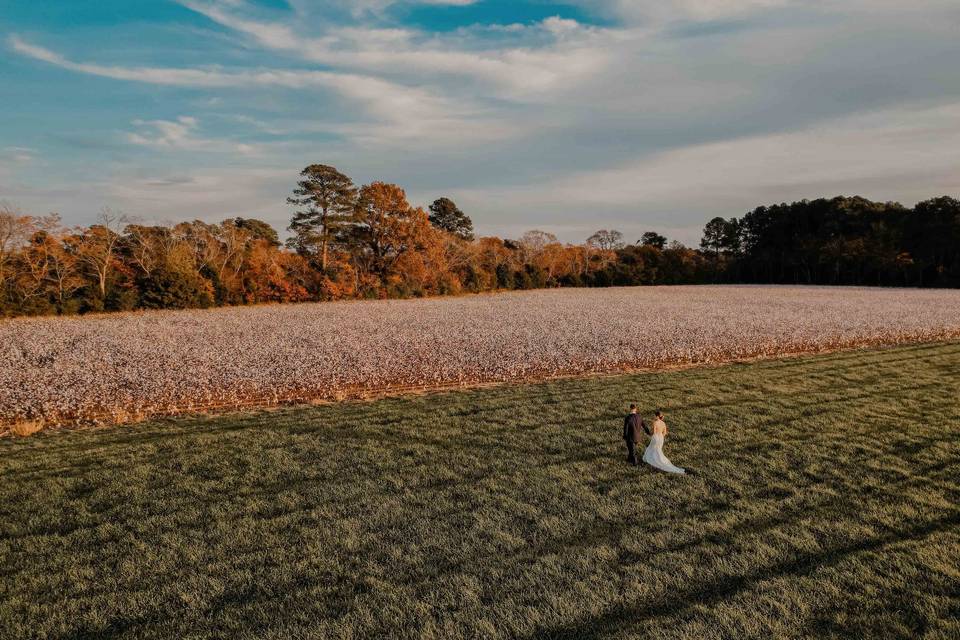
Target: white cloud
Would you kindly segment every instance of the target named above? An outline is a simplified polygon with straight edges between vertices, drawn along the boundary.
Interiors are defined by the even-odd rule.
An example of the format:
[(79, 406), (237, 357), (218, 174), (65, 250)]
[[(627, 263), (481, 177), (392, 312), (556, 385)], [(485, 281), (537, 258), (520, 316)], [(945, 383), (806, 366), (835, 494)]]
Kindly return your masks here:
[(957, 10), (956, 0), (917, 0), (911, 3), (905, 3), (901, 0), (685, 0), (571, 0), (576, 4), (603, 15), (618, 19), (627, 24), (641, 24), (657, 26), (679, 22), (702, 23), (748, 19), (761, 15), (779, 11), (797, 11), (816, 12), (841, 17), (859, 14), (868, 16), (883, 12), (896, 12), (909, 11), (916, 16), (931, 15), (944, 10)]
[[(606, 170), (580, 172), (510, 189), (461, 190), (462, 204), (482, 208), (488, 202), (506, 202), (530, 212), (549, 211), (553, 221), (587, 231), (601, 219), (636, 236), (653, 222), (664, 228), (682, 229), (685, 216), (675, 217), (670, 212), (693, 212), (703, 222), (716, 215), (740, 215), (758, 205), (841, 194), (859, 195), (883, 201), (902, 200), (907, 204), (945, 193), (960, 193), (960, 175), (953, 169), (960, 165), (960, 101), (951, 104), (890, 109), (846, 117), (793, 132), (748, 137), (707, 144), (698, 144), (666, 152)], [(582, 213), (591, 211), (590, 222), (582, 222)]]
[[(314, 87), (332, 88), (345, 87), (354, 79), (364, 80), (355, 76), (347, 76), (321, 71), (259, 70), (226, 71), (215, 68), (203, 69), (191, 69), (160, 67), (130, 67), (74, 62), (51, 50), (27, 42), (15, 35), (9, 38), (10, 46), (16, 51), (26, 56), (77, 72), (120, 80), (175, 86), (213, 88), (239, 88), (259, 86), (298, 89)], [(386, 89), (391, 85), (385, 81), (382, 86)]]
[(137, 120), (132, 123), (140, 128), (140, 132), (131, 132), (126, 135), (127, 141), (133, 144), (164, 150), (182, 150), (233, 153), (244, 155), (253, 155), (256, 151), (255, 146), (224, 139), (206, 138), (195, 135), (200, 123), (195, 117), (181, 116), (176, 121), (160, 120)]
[(758, 11), (787, 7), (800, 1), (798, 0), (580, 0), (577, 4), (632, 22), (659, 23), (683, 20), (694, 21), (709, 21), (736, 18)]
[[(388, 8), (400, 4), (413, 5), (458, 6), (468, 6), (476, 3), (480, 0), (329, 0), (323, 4), (336, 6), (357, 18), (369, 15), (380, 15)], [(318, 3), (314, 0), (288, 0), (291, 5), (298, 9), (299, 13), (306, 13), (308, 9), (314, 9)], [(244, 0), (227, 0), (224, 4), (238, 5), (242, 4)]]
[(472, 50), (464, 48), (464, 30), (460, 30), (454, 39), (426, 35), (406, 29), (339, 26), (317, 36), (301, 36), (292, 25), (244, 18), (234, 11), (236, 5), (192, 0), (179, 0), (182, 4), (215, 22), (252, 38), (261, 45), (273, 50), (286, 52), (313, 62), (361, 71), (373, 75), (388, 73), (403, 76), (414, 74), (441, 74), (469, 77), (497, 87), (509, 95), (524, 96), (566, 86), (577, 78), (598, 70), (611, 61), (602, 46), (604, 30), (585, 26), (573, 20), (554, 17), (523, 29), (527, 31), (539, 30), (552, 36), (553, 42), (541, 47), (518, 47)]
[(32, 148), (13, 146), (9, 146), (0, 150), (0, 163), (11, 165), (20, 165), (32, 163), (35, 158), (36, 151)]
[[(629, 0), (578, 0), (581, 5), (613, 17), (612, 26), (598, 27), (559, 17), (523, 24), (479, 24), (435, 34), (393, 22), (392, 1), (290, 0), (292, 13), (241, 0), (182, 0), (221, 27), (207, 59), (232, 61), (289, 58), (289, 68), (203, 66), (188, 68), (163, 65), (164, 47), (150, 49), (155, 66), (80, 62), (13, 36), (9, 45), (20, 54), (77, 72), (125, 81), (193, 88), (182, 104), (203, 123), (180, 119), (144, 120), (130, 133), (132, 145), (156, 149), (225, 148), (234, 154), (232, 173), (191, 167), (188, 154), (146, 154), (127, 148), (117, 163), (153, 164), (157, 177), (111, 176), (125, 185), (108, 187), (127, 209), (182, 210), (215, 217), (231, 207), (243, 207), (230, 190), (232, 180), (251, 180), (244, 193), (266, 211), (269, 202), (284, 217), (283, 199), (302, 165), (318, 161), (333, 163), (359, 180), (384, 179), (402, 184), (422, 203), (447, 194), (467, 209), (482, 231), (513, 234), (535, 225), (560, 232), (564, 240), (581, 240), (598, 226), (619, 228), (630, 235), (653, 227), (692, 239), (711, 215), (736, 215), (763, 202), (848, 192), (907, 201), (959, 189), (948, 168), (957, 166), (954, 111), (910, 106), (910, 101), (954, 105), (960, 98), (960, 82), (953, 68), (960, 46), (954, 32), (960, 13), (956, 0), (922, 0), (908, 5), (892, 0)], [(228, 145), (271, 135), (255, 158), (244, 158)], [(90, 182), (74, 188), (88, 194), (113, 184)], [(83, 174), (99, 177), (109, 169), (96, 167)], [(73, 207), (75, 197), (50, 195)], [(83, 162), (60, 152), (61, 162)]]
[[(484, 126), (484, 113), (478, 108), (450, 97), (441, 97), (419, 87), (408, 87), (370, 76), (309, 70), (251, 70), (229, 71), (218, 69), (189, 69), (154, 67), (127, 67), (74, 62), (51, 50), (28, 43), (15, 35), (9, 40), (13, 49), (21, 54), (76, 72), (133, 82), (189, 87), (247, 89), (261, 87), (278, 87), (290, 89), (326, 89), (362, 106), (368, 115), (375, 119), (374, 123), (355, 120), (349, 124), (331, 123), (326, 129), (345, 133), (362, 132), (364, 144), (381, 139), (404, 139), (436, 132), (436, 140), (453, 142), (477, 137), (477, 126), (483, 127), (482, 136), (489, 138), (507, 134), (506, 130), (491, 123)], [(135, 135), (133, 142), (169, 146), (192, 127), (188, 122), (151, 123), (168, 136), (150, 139)]]
[(0, 148), (0, 201), (10, 197), (13, 187), (11, 181), (20, 175), (34, 164), (36, 159), (36, 151), (31, 148), (15, 146)]

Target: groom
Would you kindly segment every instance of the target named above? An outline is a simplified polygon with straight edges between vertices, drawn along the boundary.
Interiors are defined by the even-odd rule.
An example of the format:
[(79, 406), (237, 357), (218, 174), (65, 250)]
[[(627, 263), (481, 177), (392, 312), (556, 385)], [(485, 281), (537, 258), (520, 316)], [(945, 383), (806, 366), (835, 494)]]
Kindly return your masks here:
[(636, 446), (640, 439), (640, 434), (641, 430), (649, 435), (650, 432), (644, 420), (639, 416), (636, 404), (630, 404), (630, 412), (626, 417), (624, 421), (623, 437), (627, 447), (627, 461), (633, 466), (637, 466), (638, 462), (636, 454)]

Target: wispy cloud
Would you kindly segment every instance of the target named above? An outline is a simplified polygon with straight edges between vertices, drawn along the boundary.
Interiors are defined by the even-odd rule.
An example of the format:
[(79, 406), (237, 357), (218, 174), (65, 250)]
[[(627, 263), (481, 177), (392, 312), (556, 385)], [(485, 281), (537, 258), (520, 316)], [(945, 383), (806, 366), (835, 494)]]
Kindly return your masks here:
[[(356, 18), (364, 18), (372, 15), (379, 16), (387, 9), (396, 5), (418, 5), (453, 6), (467, 6), (475, 4), (480, 0), (327, 0), (324, 4), (326, 8), (334, 7)], [(296, 9), (301, 15), (307, 13), (307, 9), (315, 9), (318, 3), (313, 0), (288, 0), (289, 4)], [(233, 1), (232, 4), (240, 4), (240, 1)], [(227, 0), (228, 4), (233, 0)]]
[[(464, 126), (469, 121), (475, 124), (483, 122), (483, 113), (477, 108), (449, 97), (437, 96), (422, 88), (405, 86), (370, 76), (312, 70), (261, 69), (257, 70), (190, 69), (159, 67), (129, 67), (72, 61), (54, 51), (27, 42), (17, 36), (11, 36), (10, 46), (20, 54), (76, 72), (131, 82), (214, 89), (247, 89), (261, 87), (276, 87), (288, 89), (327, 89), (361, 106), (378, 124), (329, 124), (329, 130), (361, 134), (364, 142), (380, 139), (404, 139), (435, 131), (439, 137), (465, 139), (475, 130)], [(175, 129), (190, 129), (189, 124), (182, 122), (162, 124), (157, 121), (153, 125), (165, 128), (168, 134)], [(495, 127), (487, 127), (483, 135), (495, 136), (503, 133)], [(154, 144), (172, 144), (171, 140), (153, 138)]]
[(195, 117), (181, 116), (176, 121), (160, 120), (137, 120), (132, 123), (140, 128), (140, 132), (131, 132), (126, 135), (127, 141), (134, 144), (165, 150), (181, 150), (238, 153), (242, 155), (252, 155), (257, 151), (254, 146), (225, 139), (207, 138), (196, 135), (200, 123)]
[[(15, 146), (0, 148), (0, 180), (7, 182), (35, 163), (36, 159), (36, 151), (31, 148)], [(0, 200), (5, 199), (8, 195), (3, 193), (10, 188), (9, 184), (0, 183)]]
[(381, 89), (387, 90), (394, 86), (387, 82), (374, 79), (320, 71), (271, 69), (228, 71), (217, 68), (201, 69), (191, 69), (164, 67), (132, 67), (75, 62), (49, 49), (27, 42), (17, 35), (8, 38), (11, 48), (20, 54), (76, 72), (120, 80), (174, 86), (212, 88), (246, 88), (258, 86), (296, 89), (318, 88), (348, 89), (351, 82), (377, 82)]
[(735, 18), (759, 11), (788, 7), (800, 0), (577, 0), (577, 3), (602, 13), (633, 22), (660, 24), (679, 20), (698, 21), (709, 21)]
[[(835, 119), (794, 132), (745, 137), (721, 142), (692, 145), (602, 170), (584, 171), (505, 190), (496, 189), (460, 192), (464, 203), (483, 208), (485, 202), (508, 201), (529, 211), (549, 211), (551, 220), (579, 228), (581, 235), (596, 225), (596, 219), (619, 220), (620, 229), (637, 235), (653, 222), (662, 228), (675, 227), (684, 217), (675, 212), (688, 210), (704, 221), (715, 215), (739, 215), (762, 203), (866, 192), (880, 200), (903, 200), (908, 204), (941, 193), (960, 193), (960, 175), (954, 170), (960, 163), (960, 101), (941, 105), (893, 108)], [(694, 232), (680, 239), (694, 241), (701, 227), (692, 227)], [(591, 210), (591, 221), (583, 223), (581, 212)], [(623, 217), (625, 211), (634, 212), (635, 219)]]
[[(454, 39), (424, 34), (410, 29), (339, 25), (318, 36), (302, 36), (292, 24), (246, 18), (235, 12), (241, 2), (202, 2), (195, 0), (178, 0), (185, 6), (205, 16), (216, 23), (250, 37), (262, 46), (294, 55), (316, 63), (357, 70), (376, 75), (389, 73), (407, 76), (414, 74), (442, 74), (467, 77), (487, 83), (517, 96), (533, 94), (562, 86), (611, 62), (602, 44), (605, 30), (585, 26), (573, 20), (552, 17), (533, 25), (514, 25), (514, 31), (537, 31), (550, 35), (550, 40), (543, 46), (534, 46), (482, 49), (482, 43), (465, 38), (469, 30), (460, 30)], [(437, 2), (433, 4), (469, 4), (465, 3)], [(464, 48), (464, 44), (472, 45), (472, 49)]]
[[(548, 228), (579, 241), (595, 222), (630, 233), (652, 226), (691, 235), (709, 215), (735, 215), (760, 202), (843, 192), (903, 200), (960, 189), (949, 171), (958, 164), (955, 136), (960, 83), (954, 68), (960, 49), (955, 33), (960, 14), (956, 0), (846, 0), (839, 2), (792, 0), (597, 0), (490, 2), (403, 0), (287, 0), (286, 5), (248, 0), (176, 0), (193, 11), (176, 10), (178, 23), (135, 27), (156, 38), (95, 49), (83, 27), (46, 36), (31, 23), (6, 42), (11, 50), (44, 66), (14, 59), (35, 92), (50, 91), (44, 65), (119, 82), (109, 88), (120, 100), (98, 103), (80, 137), (70, 108), (28, 137), (6, 137), (39, 150), (6, 150), (0, 169), (32, 183), (32, 196), (5, 179), (1, 195), (44, 210), (52, 204), (84, 215), (102, 205), (104, 191), (126, 209), (182, 209), (184, 215), (266, 212), (282, 224), (285, 197), (303, 164), (320, 161), (335, 164), (361, 181), (379, 178), (402, 183), (419, 203), (446, 194), (468, 209), (483, 233), (513, 233), (528, 225)], [(58, 178), (32, 177), (37, 162), (14, 163), (13, 156), (43, 158)], [(429, 18), (467, 17), (455, 28), (430, 29)], [(85, 80), (58, 74), (57, 91), (69, 92)], [(477, 4), (467, 10), (410, 8), (429, 4)], [(37, 121), (32, 117), (8, 118), (8, 129)], [(119, 136), (115, 125), (141, 118)], [(256, 154), (241, 154), (239, 144), (256, 146)], [(243, 200), (231, 191), (243, 181)], [(545, 18), (544, 6), (563, 14)]]
[(4, 162), (8, 164), (27, 164), (34, 161), (36, 152), (34, 149), (26, 147), (8, 146), (0, 150), (0, 162)]

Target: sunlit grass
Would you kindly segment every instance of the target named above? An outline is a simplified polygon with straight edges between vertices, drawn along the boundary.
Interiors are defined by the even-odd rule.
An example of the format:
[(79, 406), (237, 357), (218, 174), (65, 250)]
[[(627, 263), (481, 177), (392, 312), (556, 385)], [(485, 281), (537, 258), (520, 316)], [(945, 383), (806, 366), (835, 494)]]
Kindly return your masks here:
[[(208, 418), (155, 422), (132, 427), (43, 434), (0, 442), (0, 638), (217, 638), (518, 637), (523, 638), (958, 637), (960, 623), (960, 344), (951, 343), (645, 375), (578, 380)], [(672, 430), (665, 453), (697, 475), (676, 477), (626, 466), (620, 433), (622, 413), (627, 402), (637, 400), (648, 414), (662, 405)]]

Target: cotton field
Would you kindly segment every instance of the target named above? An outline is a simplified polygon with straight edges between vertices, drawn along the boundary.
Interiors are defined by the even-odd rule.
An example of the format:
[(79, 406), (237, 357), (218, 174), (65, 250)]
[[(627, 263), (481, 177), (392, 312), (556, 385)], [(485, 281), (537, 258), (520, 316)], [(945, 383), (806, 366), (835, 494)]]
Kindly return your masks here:
[(633, 369), (644, 369), (960, 337), (960, 291), (741, 286), (553, 290), (453, 298), (334, 303), (108, 315), (80, 318), (49, 318), (0, 321), (0, 424), (7, 427), (19, 423), (53, 425), (117, 422), (196, 410), (275, 404), (294, 400), (338, 399), (401, 389), (432, 388)]

